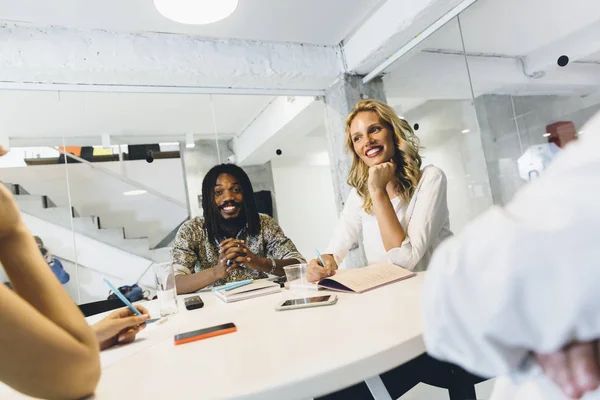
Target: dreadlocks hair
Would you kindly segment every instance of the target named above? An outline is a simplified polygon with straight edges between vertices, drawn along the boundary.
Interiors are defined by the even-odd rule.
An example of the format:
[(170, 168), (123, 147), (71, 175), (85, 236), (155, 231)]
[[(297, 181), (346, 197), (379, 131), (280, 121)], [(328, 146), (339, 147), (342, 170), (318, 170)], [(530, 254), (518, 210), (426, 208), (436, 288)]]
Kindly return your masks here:
[(248, 235), (257, 235), (260, 231), (260, 219), (255, 202), (253, 189), (249, 178), (243, 169), (233, 164), (221, 164), (212, 168), (205, 176), (202, 185), (202, 204), (204, 215), (204, 220), (208, 238), (211, 242), (220, 241), (220, 237), (225, 234), (221, 225), (221, 216), (217, 206), (214, 200), (214, 190), (218, 177), (222, 174), (228, 174), (233, 176), (237, 181), (240, 187), (243, 199), (243, 209), (246, 219), (247, 231)]

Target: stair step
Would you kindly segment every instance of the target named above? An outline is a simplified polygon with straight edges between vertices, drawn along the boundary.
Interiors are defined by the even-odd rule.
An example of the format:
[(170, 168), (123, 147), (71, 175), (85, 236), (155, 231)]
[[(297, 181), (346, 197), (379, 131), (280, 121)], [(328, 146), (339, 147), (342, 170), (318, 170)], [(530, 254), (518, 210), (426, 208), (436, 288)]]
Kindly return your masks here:
[(76, 231), (99, 230), (99, 221), (98, 217), (92, 216), (86, 217), (77, 217), (73, 218), (73, 223)]
[(17, 195), (19, 192), (19, 190), (18, 185), (13, 184), (9, 183), (3, 183), (3, 184), (13, 195)]
[(17, 184), (7, 183), (2, 182), (3, 185), (14, 195), (26, 195), (31, 194), (25, 190), (21, 186)]
[(67, 207), (50, 207), (52, 208), (47, 208), (35, 210), (31, 210), (23, 209), (25, 211), (33, 215), (66, 228), (71, 229), (71, 210)]
[(76, 226), (75, 231), (91, 238), (93, 238), (110, 245), (115, 245), (120, 243), (125, 240), (122, 228), (117, 228), (99, 229), (96, 227), (92, 228), (86, 227), (82, 229)]
[(34, 212), (46, 209), (46, 196), (30, 195), (15, 195), (14, 197), (17, 204), (18, 204), (19, 208), (25, 211), (30, 211)]
[(172, 247), (163, 247), (165, 248), (160, 248), (151, 250), (150, 253), (150, 259), (158, 263), (170, 262), (172, 258), (171, 253)]
[(150, 250), (150, 246), (148, 238), (138, 238), (136, 239), (125, 239), (119, 243), (115, 243), (114, 246), (128, 252), (145, 258), (149, 258)]

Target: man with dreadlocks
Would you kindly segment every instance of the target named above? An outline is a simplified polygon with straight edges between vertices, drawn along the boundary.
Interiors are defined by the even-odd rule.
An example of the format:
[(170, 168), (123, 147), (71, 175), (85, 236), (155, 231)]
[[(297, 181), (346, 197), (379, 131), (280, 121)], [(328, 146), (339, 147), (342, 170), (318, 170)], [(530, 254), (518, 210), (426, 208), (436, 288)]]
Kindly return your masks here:
[(232, 164), (222, 164), (212, 168), (204, 178), (202, 188), (202, 205), (204, 214), (203, 218), (197, 217), (183, 224), (177, 233), (172, 252), (178, 294), (189, 293), (211, 285), (217, 286), (241, 280), (266, 278), (268, 274), (282, 276), (284, 266), (306, 262), (302, 256), (274, 219), (257, 211), (251, 183), (246, 173), (239, 167)]

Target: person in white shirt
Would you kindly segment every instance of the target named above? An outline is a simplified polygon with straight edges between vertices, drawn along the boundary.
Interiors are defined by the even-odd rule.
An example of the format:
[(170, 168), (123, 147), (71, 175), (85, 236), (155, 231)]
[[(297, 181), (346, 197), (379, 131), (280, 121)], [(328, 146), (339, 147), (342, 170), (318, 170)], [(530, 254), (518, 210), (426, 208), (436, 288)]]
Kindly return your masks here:
[[(600, 373), (598, 343), (600, 336), (600, 271), (598, 257), (598, 242), (600, 238), (600, 113), (584, 127), (586, 134), (559, 154), (539, 178), (526, 186), (504, 207), (493, 207), (469, 224), (461, 233), (442, 244), (433, 256), (425, 282), (423, 298), (425, 342), (430, 355), (456, 363), (473, 372), (491, 376), (510, 376), (524, 382), (522, 387), (513, 387), (510, 394), (494, 393), (494, 399), (511, 399), (544, 400), (562, 398), (559, 387), (567, 397), (578, 398), (587, 392), (596, 391), (589, 398), (599, 398)], [(535, 370), (545, 372), (545, 376), (535, 374)]]
[(439, 168), (428, 166), (421, 171), (421, 158), (419, 154), (419, 141), (408, 123), (398, 117), (396, 112), (388, 105), (371, 99), (359, 101), (346, 120), (346, 143), (353, 156), (353, 161), (348, 182), (353, 189), (348, 197), (327, 251), (323, 255), (324, 267), (316, 260), (309, 261), (307, 276), (310, 281), (315, 281), (335, 273), (362, 230), (364, 247), (368, 263), (388, 262), (415, 271), (425, 270), (434, 249), (446, 238), (452, 235), (449, 226), (449, 215), (446, 198), (446, 177)]
[[(354, 158), (347, 183), (352, 187), (329, 247), (322, 257), (325, 265), (316, 260), (310, 261), (307, 270), (308, 281), (316, 281), (334, 274), (362, 231), (363, 243), (368, 263), (390, 263), (415, 271), (422, 271), (426, 269), (434, 249), (445, 239), (452, 235), (449, 225), (449, 213), (447, 205), (447, 184), (445, 174), (438, 168), (430, 165), (421, 170), (422, 161), (419, 152), (419, 141), (409, 124), (398, 116), (394, 109), (383, 103), (371, 99), (358, 102), (346, 119), (346, 145)], [(473, 384), (483, 378), (473, 377), (454, 365), (439, 362), (424, 354), (409, 362), (384, 374), (380, 377), (393, 398), (398, 398), (420, 382), (450, 389), (456, 397), (474, 395)], [(364, 385), (358, 385), (337, 396), (351, 398), (364, 398), (359, 392), (366, 392)]]

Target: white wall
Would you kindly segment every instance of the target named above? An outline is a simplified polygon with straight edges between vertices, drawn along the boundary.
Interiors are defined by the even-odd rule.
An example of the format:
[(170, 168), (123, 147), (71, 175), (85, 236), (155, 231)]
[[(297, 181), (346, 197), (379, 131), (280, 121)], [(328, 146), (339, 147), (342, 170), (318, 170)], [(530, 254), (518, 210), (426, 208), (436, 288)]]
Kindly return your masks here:
[(338, 216), (334, 200), (333, 184), (329, 166), (313, 162), (309, 159), (302, 159), (282, 157), (272, 160), (272, 169), (275, 186), (275, 194), (277, 205), (279, 222), (288, 237), (292, 239), (298, 249), (308, 260), (315, 257), (315, 247), (324, 252), (337, 222)]
[[(175, 204), (150, 193), (138, 196), (124, 196), (123, 192), (139, 189), (108, 174), (89, 167), (83, 164), (69, 164), (68, 169), (71, 199), (76, 211), (82, 216), (100, 216), (102, 228), (112, 228), (125, 227), (126, 238), (148, 237), (151, 246), (155, 245), (181, 223), (188, 215), (187, 207)], [(58, 206), (67, 207), (69, 203), (67, 186), (66, 169), (64, 165), (36, 166), (12, 168), (0, 168), (0, 181), (19, 184), (32, 195), (46, 195)], [(149, 164), (143, 160), (123, 162), (125, 170), (129, 179), (139, 182), (186, 205), (186, 197), (181, 159), (163, 159)], [(115, 172), (121, 172), (120, 162), (104, 162), (97, 165)]]

